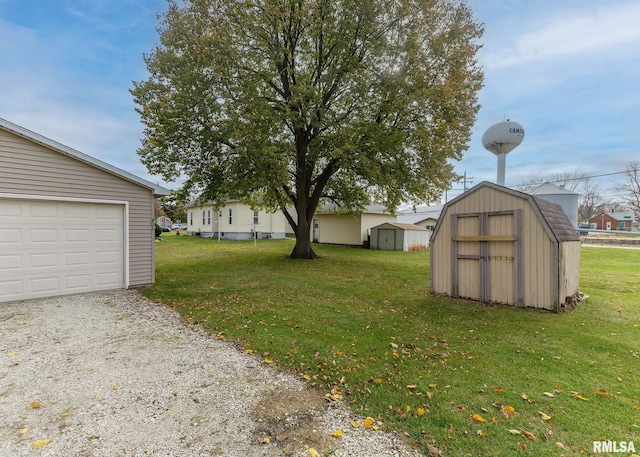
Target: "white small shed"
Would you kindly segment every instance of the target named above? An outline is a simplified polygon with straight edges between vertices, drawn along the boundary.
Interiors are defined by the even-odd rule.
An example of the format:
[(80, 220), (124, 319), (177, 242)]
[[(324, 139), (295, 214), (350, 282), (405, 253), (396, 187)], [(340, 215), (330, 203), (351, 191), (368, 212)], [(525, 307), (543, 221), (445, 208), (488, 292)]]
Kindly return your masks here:
[(374, 227), (371, 230), (370, 249), (386, 250), (407, 251), (425, 251), (429, 244), (429, 237), (431, 232), (425, 228), (413, 224), (395, 223), (391, 223), (387, 222)]
[(581, 242), (579, 236), (560, 205), (547, 200), (488, 182), (482, 182), (446, 204), (430, 240), (431, 262), (431, 292), (466, 298), (488, 303), (499, 303), (558, 311), (578, 293)]

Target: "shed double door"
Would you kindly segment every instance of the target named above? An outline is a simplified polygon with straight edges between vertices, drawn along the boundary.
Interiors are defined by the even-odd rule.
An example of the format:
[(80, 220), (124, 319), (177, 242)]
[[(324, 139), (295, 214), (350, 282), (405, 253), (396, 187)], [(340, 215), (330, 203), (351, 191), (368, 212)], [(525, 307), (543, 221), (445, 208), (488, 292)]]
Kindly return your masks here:
[(473, 299), (488, 303), (501, 303), (522, 306), (523, 301), (521, 271), (521, 209), (512, 211), (488, 212), (452, 215), (452, 274), (453, 296)]

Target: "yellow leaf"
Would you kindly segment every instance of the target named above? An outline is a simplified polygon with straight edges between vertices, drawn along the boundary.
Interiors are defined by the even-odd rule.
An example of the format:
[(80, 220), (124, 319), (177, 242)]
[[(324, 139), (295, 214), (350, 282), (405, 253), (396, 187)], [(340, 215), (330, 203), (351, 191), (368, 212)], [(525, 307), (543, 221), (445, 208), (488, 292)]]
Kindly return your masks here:
[(417, 416), (422, 416), (425, 412), (425, 411), (422, 407), (418, 407), (416, 411)]
[(579, 395), (575, 395), (575, 397), (584, 401), (588, 401), (588, 398), (587, 398), (583, 396), (578, 394)]
[(417, 387), (417, 385), (413, 385), (413, 384), (411, 385), (407, 385), (407, 389), (416, 389)]
[(377, 384), (380, 384), (384, 381), (380, 378), (376, 378), (372, 380), (374, 381), (373, 382)]
[(482, 437), (486, 437), (486, 432), (483, 431), (483, 430), (479, 430), (476, 432), (478, 436)]
[(548, 392), (543, 392), (543, 395), (551, 398), (555, 397), (556, 396), (552, 393)]
[(19, 435), (23, 435), (27, 433), (29, 429), (27, 428), (23, 428), (18, 431)]
[(405, 412), (408, 413), (411, 411), (411, 407), (408, 405), (406, 405), (405, 408)]
[(264, 361), (264, 363), (268, 364), (272, 364), (273, 362), (273, 360), (268, 358), (265, 358)]
[(372, 428), (374, 421), (374, 419), (370, 417), (366, 417), (368, 418), (364, 419), (363, 424), (365, 428), (370, 429)]
[(541, 411), (538, 411), (538, 415), (539, 414), (541, 419), (547, 421), (551, 419), (551, 416), (548, 415)]
[(492, 389), (496, 392), (504, 392), (504, 389), (501, 387), (495, 387)]
[(343, 433), (342, 430), (338, 429), (339, 430), (335, 430), (332, 434), (333, 437), (341, 437)]
[(555, 445), (560, 448), (562, 449), (566, 449), (563, 443), (560, 442), (556, 442)]
[(433, 388), (435, 388), (437, 385), (434, 383), (432, 383), (428, 385), (428, 387)]
[(611, 397), (611, 396), (607, 391), (600, 389), (596, 389), (595, 392), (597, 394), (606, 397)]
[(363, 425), (359, 422), (357, 422), (353, 420), (350, 421), (351, 425), (355, 428), (358, 428), (362, 426)]
[(380, 427), (377, 425), (375, 425), (371, 428), (376, 431), (379, 430)]
[(311, 380), (311, 376), (309, 375), (304, 375), (303, 378), (308, 381)]
[(514, 429), (509, 429), (508, 432), (513, 435), (520, 435), (520, 430)]
[(261, 439), (260, 443), (263, 444), (268, 444), (270, 443), (270, 439), (269, 437), (265, 437)]
[(255, 351), (252, 349), (246, 349), (245, 352), (247, 354), (251, 354)]
[(502, 407), (502, 413), (507, 417), (513, 416), (515, 413), (515, 409), (511, 406), (507, 406), (509, 405)]
[(9, 357), (13, 357), (18, 355), (20, 353), (18, 352), (12, 352), (6, 355)]
[(535, 441), (536, 439), (536, 437), (531, 433), (526, 431), (522, 431), (521, 434), (522, 436), (531, 441)]
[(318, 453), (314, 448), (310, 448), (309, 447), (308, 452), (311, 457), (318, 457), (319, 454)]
[(38, 401), (34, 401), (29, 404), (28, 409), (37, 409), (41, 407), (41, 403)]
[(33, 448), (35, 449), (39, 449), (45, 446), (51, 442), (51, 439), (45, 439), (43, 440), (39, 440), (33, 443)]
[(487, 420), (481, 415), (477, 413), (476, 413), (471, 416), (473, 419), (479, 422), (487, 422)]
[(111, 387), (113, 391), (114, 390), (118, 390), (119, 388), (119, 386), (115, 385)]

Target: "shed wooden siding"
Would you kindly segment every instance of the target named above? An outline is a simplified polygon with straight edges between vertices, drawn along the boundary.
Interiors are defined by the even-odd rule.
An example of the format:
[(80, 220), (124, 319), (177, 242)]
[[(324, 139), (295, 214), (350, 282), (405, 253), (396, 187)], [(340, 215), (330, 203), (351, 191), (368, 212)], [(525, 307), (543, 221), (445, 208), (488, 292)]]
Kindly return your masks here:
[(106, 200), (129, 201), (129, 286), (150, 284), (154, 282), (154, 197), (152, 189), (146, 189), (134, 183), (58, 152), (0, 128), (0, 193), (65, 197)]
[[(558, 303), (558, 291), (557, 284), (559, 259), (558, 244), (541, 221), (534, 208), (528, 200), (490, 187), (481, 187), (450, 205), (440, 219), (438, 231), (442, 233), (453, 233), (452, 214), (461, 215), (483, 213), (499, 213), (507, 208), (511, 211), (519, 211), (521, 215), (520, 225), (522, 232), (520, 237), (522, 304), (529, 307), (548, 308), (550, 303)], [(452, 239), (445, 236), (434, 236), (431, 241), (431, 253), (433, 261), (431, 271), (433, 292), (453, 295)], [(491, 271), (490, 295), (493, 301), (500, 303), (513, 303), (513, 280), (503, 281), (497, 271)], [(476, 271), (469, 272), (460, 270), (460, 297), (476, 298), (480, 296), (480, 274)], [(462, 236), (479, 233), (479, 219), (471, 217), (458, 218), (457, 233)], [(508, 234), (512, 223), (508, 217), (490, 218), (489, 233), (493, 235)], [(513, 257), (507, 242), (490, 242), (488, 255), (496, 257)], [(459, 243), (460, 255), (479, 256), (480, 243)], [(460, 269), (478, 269), (478, 262), (462, 260)], [(495, 264), (495, 268), (511, 268), (506, 262)], [(574, 251), (579, 248), (579, 241), (576, 247), (566, 247), (567, 251)], [(575, 253), (566, 251), (567, 256)]]

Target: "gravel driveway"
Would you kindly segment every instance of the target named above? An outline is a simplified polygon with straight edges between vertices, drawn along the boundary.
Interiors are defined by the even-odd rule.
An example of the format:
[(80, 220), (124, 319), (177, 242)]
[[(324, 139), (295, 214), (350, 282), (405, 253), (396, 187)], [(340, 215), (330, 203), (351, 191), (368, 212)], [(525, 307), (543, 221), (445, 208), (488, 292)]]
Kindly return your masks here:
[[(311, 446), (322, 456), (418, 456), (393, 434), (350, 426), (351, 413), (342, 405), (327, 405), (321, 394), (306, 387), (302, 380), (266, 365), (258, 357), (241, 352), (231, 344), (209, 336), (198, 327), (185, 324), (176, 312), (167, 307), (152, 303), (134, 291), (118, 291), (0, 304), (0, 456), (190, 456), (308, 456)], [(337, 428), (344, 432), (339, 439), (331, 435)]]

